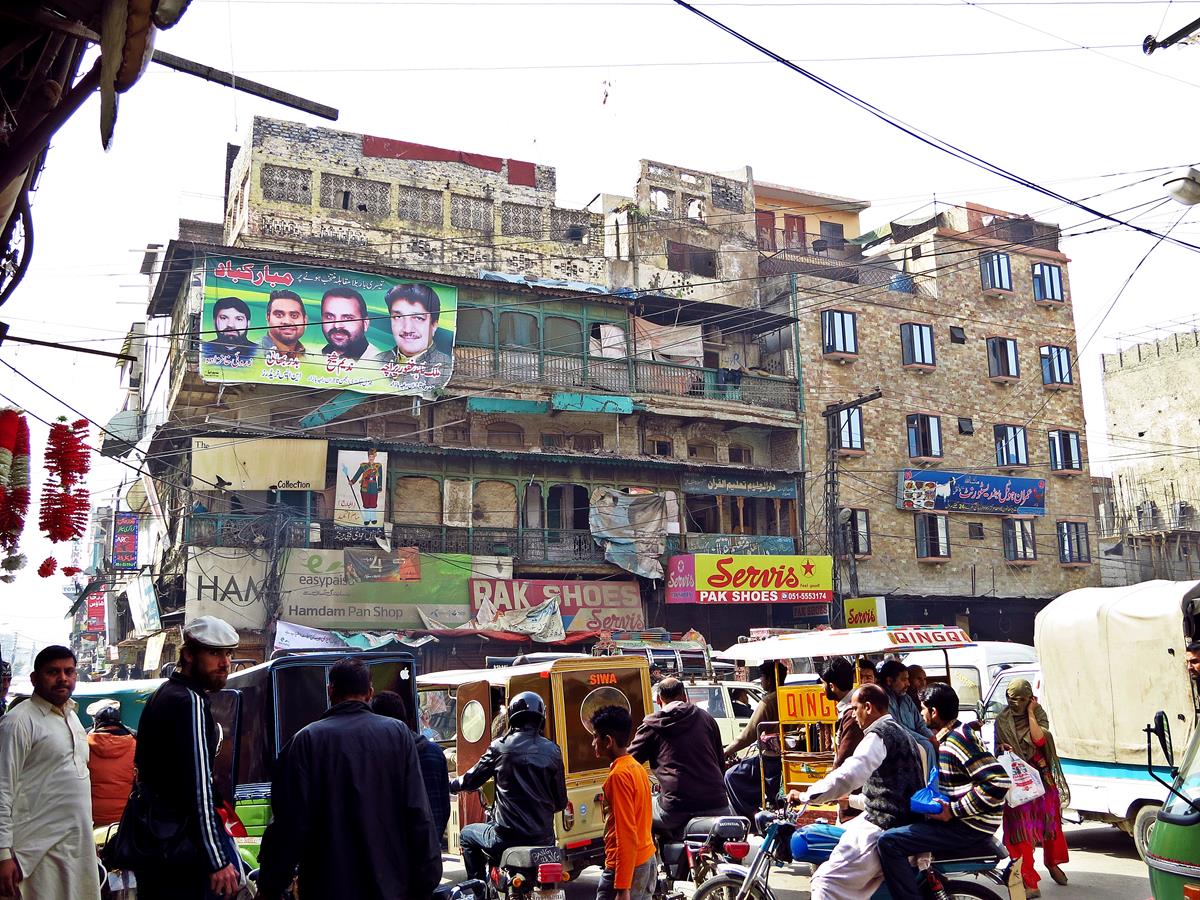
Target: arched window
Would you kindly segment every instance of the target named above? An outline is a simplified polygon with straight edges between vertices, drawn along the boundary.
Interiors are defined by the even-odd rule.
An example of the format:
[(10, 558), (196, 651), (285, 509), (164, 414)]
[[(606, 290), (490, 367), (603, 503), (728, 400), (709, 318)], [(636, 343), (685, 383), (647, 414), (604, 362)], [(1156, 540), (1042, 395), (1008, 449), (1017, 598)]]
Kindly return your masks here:
[(505, 422), (497, 422), (487, 425), (487, 447), (524, 447), (524, 433), (520, 426)]
[(574, 450), (584, 452), (591, 452), (603, 450), (603, 434), (593, 431), (581, 431), (576, 433), (572, 437), (572, 445)]
[(707, 441), (696, 441), (688, 443), (688, 458), (707, 461), (716, 461), (717, 457), (715, 444)]

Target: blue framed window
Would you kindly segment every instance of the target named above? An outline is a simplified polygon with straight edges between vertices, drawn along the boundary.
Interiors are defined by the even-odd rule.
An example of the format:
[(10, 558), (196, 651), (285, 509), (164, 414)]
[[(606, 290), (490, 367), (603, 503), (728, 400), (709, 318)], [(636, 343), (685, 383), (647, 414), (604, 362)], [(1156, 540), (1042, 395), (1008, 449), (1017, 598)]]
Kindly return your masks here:
[(994, 432), (996, 455), (996, 466), (1002, 468), (1007, 468), (1029, 465), (1026, 430), (1024, 426), (1012, 425), (994, 425)]
[(1032, 278), (1035, 300), (1053, 302), (1064, 302), (1064, 297), (1061, 266), (1047, 263), (1037, 263), (1032, 266)]
[(940, 417), (926, 414), (909, 414), (906, 419), (908, 443), (909, 458), (943, 457), (940, 424)]
[(1070, 351), (1068, 347), (1049, 345), (1040, 347), (1040, 355), (1043, 381), (1044, 385), (1069, 385), (1073, 383), (1073, 376)]
[(982, 286), (984, 290), (999, 290), (1012, 291), (1012, 284), (1010, 260), (1008, 253), (992, 252), (982, 254), (979, 258)]

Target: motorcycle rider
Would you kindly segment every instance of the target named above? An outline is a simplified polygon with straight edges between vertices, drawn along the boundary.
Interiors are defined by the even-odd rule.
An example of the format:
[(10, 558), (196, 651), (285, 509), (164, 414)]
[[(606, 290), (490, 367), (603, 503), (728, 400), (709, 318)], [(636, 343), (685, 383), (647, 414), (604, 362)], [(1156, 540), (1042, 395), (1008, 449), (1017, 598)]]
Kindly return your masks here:
[(709, 713), (688, 700), (686, 687), (678, 678), (668, 677), (658, 684), (657, 701), (661, 709), (644, 718), (628, 748), (628, 754), (640, 763), (649, 763), (659, 781), (660, 789), (653, 799), (653, 827), (654, 833), (679, 838), (689, 820), (696, 817), (730, 815), (731, 811), (724, 786), (723, 755), (719, 726)]
[[(774, 798), (779, 790), (783, 763), (778, 750), (763, 746), (759, 753), (733, 765), (725, 774), (724, 780), (735, 814), (752, 818), (763, 803), (762, 783), (765, 781), (768, 798)], [(778, 678), (777, 663), (767, 662), (760, 668), (760, 681), (764, 694), (753, 716), (746, 726), (741, 735), (723, 749), (726, 762), (734, 761), (740, 751), (758, 741), (758, 728), (760, 723), (778, 722), (777, 682)]]
[(450, 793), (479, 789), (490, 779), (495, 778), (495, 801), (491, 823), (472, 823), (461, 830), (459, 838), (466, 874), (469, 879), (487, 879), (487, 860), (498, 861), (504, 850), (514, 846), (552, 846), (556, 844), (553, 816), (567, 805), (564, 765), (559, 747), (540, 733), (545, 721), (545, 707), (542, 699), (536, 692), (523, 692), (514, 697), (508, 708), (508, 734), (492, 742), (478, 762), (467, 772), (450, 783)]
[(926, 782), (917, 745), (911, 733), (889, 715), (889, 696), (880, 685), (872, 684), (859, 687), (852, 696), (854, 715), (864, 734), (863, 739), (844, 763), (801, 793), (794, 790), (788, 793), (790, 802), (819, 802), (844, 796), (862, 786), (865, 805), (865, 812), (849, 822), (828, 861), (819, 867), (811, 882), (811, 900), (860, 900), (873, 894), (883, 880), (881, 865), (876, 846), (884, 831), (908, 824), (914, 820), (909, 804), (912, 797)]

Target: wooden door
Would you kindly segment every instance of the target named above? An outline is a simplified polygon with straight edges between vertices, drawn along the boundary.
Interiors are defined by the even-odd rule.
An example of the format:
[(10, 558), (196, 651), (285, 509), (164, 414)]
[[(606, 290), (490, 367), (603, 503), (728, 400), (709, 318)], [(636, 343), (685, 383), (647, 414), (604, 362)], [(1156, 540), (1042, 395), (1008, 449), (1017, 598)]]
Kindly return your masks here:
[[(491, 702), (490, 685), (485, 681), (462, 684), (456, 693), (456, 738), (457, 770), (460, 777), (480, 759), (491, 742)], [(458, 795), (459, 829), (469, 824), (484, 822), (484, 808), (479, 791), (463, 791)]]

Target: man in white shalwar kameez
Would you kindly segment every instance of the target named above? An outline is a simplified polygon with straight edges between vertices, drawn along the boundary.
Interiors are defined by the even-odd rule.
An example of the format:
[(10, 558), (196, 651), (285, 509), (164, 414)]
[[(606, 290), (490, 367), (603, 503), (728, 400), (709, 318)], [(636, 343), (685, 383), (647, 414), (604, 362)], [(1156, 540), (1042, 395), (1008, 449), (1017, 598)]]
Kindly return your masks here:
[(51, 645), (37, 654), (31, 679), (35, 694), (0, 718), (0, 898), (20, 896), (24, 900), (92, 900), (99, 897), (100, 888), (91, 817), (91, 795), (86, 734), (76, 714), (76, 703), (70, 699), (76, 685), (76, 660), (70, 648)]

